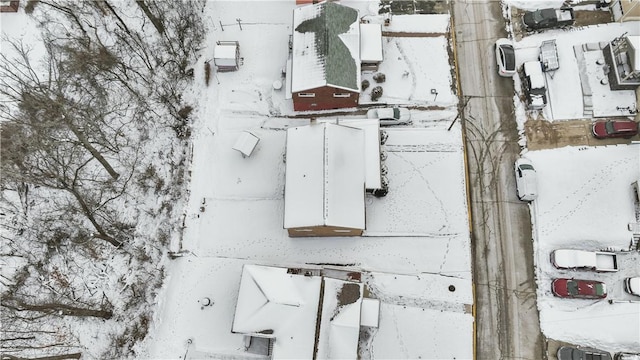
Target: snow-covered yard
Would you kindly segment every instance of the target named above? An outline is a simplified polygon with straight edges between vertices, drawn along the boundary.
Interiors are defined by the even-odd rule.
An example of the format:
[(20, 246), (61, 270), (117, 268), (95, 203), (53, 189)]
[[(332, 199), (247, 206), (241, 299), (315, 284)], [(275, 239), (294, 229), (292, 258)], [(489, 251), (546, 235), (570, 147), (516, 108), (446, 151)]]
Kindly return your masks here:
[[(626, 225), (636, 222), (631, 183), (640, 177), (640, 150), (636, 144), (620, 146), (568, 148), (530, 152), (525, 155), (533, 161), (539, 176), (539, 196), (532, 206), (532, 216), (534, 227), (536, 275), (538, 284), (538, 302), (542, 331), (551, 338), (612, 351), (638, 351), (640, 334), (640, 301), (623, 290), (623, 279), (640, 275), (640, 254), (635, 251), (618, 254), (618, 272), (606, 273), (561, 270), (554, 268), (550, 261), (550, 255), (553, 250), (560, 248), (595, 250), (611, 249), (615, 251), (628, 250), (632, 236)], [(551, 292), (551, 280), (559, 277), (597, 280), (606, 283), (608, 295), (605, 300), (575, 300), (556, 298)]]
[[(283, 225), (286, 128), (310, 124), (310, 119), (293, 118), (291, 101), (286, 99), (284, 91), (272, 88), (286, 63), (293, 2), (251, 2), (253, 12), (247, 13), (227, 2), (208, 2), (207, 16), (210, 20), (210, 37), (202, 61), (212, 58), (212, 45), (218, 40), (240, 41), (242, 64), (237, 72), (215, 74), (207, 87), (199, 70), (191, 100), (199, 106), (194, 132), (191, 192), (182, 244), (173, 243), (173, 251), (181, 250), (185, 255), (167, 264), (169, 277), (149, 338), (139, 349), (143, 355), (155, 358), (177, 357), (186, 354), (192, 358), (215, 357), (239, 358), (245, 355), (243, 335), (231, 331), (243, 264), (259, 264), (284, 267), (305, 264), (339, 264), (363, 271), (363, 280), (373, 296), (381, 300), (379, 327), (361, 336), (359, 353), (364, 358), (471, 358), (473, 351), (472, 283), (462, 140), (459, 122), (448, 130), (455, 117), (457, 100), (453, 92), (446, 37), (450, 17), (441, 15), (394, 18), (388, 31), (434, 33), (432, 37), (383, 37), (385, 59), (379, 70), (387, 75), (381, 103), (421, 106), (438, 105), (445, 109), (431, 112), (412, 109), (413, 126), (386, 129), (390, 136), (383, 148), (387, 153), (389, 194), (382, 198), (366, 195), (366, 236), (353, 238), (289, 238)], [(261, 138), (251, 157), (244, 157), (231, 147), (244, 129)], [(377, 15), (377, 2), (341, 2), (356, 7), (370, 22), (383, 22)], [(213, 306), (201, 306), (204, 296), (214, 300)], [(364, 115), (340, 115), (340, 119), (360, 118)], [(242, 17), (242, 30), (234, 20)]]

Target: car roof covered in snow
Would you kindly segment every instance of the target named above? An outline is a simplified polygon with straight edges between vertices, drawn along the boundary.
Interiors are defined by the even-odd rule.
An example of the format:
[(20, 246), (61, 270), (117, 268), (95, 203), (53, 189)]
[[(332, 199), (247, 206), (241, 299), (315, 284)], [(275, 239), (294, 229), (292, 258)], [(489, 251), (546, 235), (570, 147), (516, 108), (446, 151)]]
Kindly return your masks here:
[(539, 61), (530, 61), (524, 63), (524, 67), (525, 73), (529, 76), (531, 88), (534, 89), (543, 88), (545, 87), (545, 83), (541, 65)]

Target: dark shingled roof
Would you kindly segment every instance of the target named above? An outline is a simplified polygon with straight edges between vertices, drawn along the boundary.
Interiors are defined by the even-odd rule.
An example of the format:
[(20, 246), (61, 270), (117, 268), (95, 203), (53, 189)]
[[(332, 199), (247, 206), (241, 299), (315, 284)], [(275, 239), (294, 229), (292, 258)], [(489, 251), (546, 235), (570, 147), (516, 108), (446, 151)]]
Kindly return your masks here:
[(319, 4), (320, 10), (319, 15), (315, 18), (304, 21), (297, 26), (295, 31), (303, 33), (310, 32), (315, 32), (315, 45), (318, 55), (323, 58), (319, 60), (324, 62), (327, 83), (335, 86), (353, 89), (359, 89), (357, 79), (357, 74), (358, 68), (356, 64), (357, 59), (354, 59), (347, 47), (339, 37), (339, 35), (347, 32), (352, 24), (358, 21), (358, 11), (352, 8), (329, 2)]

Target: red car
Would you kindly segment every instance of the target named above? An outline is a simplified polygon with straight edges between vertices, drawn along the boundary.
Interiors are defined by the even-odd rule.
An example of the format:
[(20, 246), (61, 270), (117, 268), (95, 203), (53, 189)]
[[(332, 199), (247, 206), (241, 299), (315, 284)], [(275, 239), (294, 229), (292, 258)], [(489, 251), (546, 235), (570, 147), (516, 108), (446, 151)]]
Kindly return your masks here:
[(593, 135), (597, 138), (615, 138), (620, 137), (629, 138), (638, 134), (638, 123), (632, 120), (609, 120), (605, 121), (598, 121), (594, 123), (592, 129)]
[(555, 296), (568, 298), (591, 299), (601, 299), (606, 297), (606, 287), (604, 283), (596, 281), (571, 279), (555, 279), (552, 283), (552, 291)]

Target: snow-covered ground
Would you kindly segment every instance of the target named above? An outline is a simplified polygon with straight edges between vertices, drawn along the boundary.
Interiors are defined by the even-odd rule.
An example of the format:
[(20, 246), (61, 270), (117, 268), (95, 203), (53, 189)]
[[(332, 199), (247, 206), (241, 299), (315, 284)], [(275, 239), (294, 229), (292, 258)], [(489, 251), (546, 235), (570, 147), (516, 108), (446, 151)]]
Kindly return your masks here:
[[(273, 82), (279, 79), (288, 54), (287, 44), (294, 2), (251, 2), (253, 11), (248, 13), (234, 3), (221, 1), (207, 3), (210, 33), (202, 61), (196, 68), (196, 81), (191, 98), (198, 107), (194, 131), (191, 195), (182, 244), (175, 243), (173, 250), (182, 250), (186, 255), (167, 264), (168, 277), (148, 340), (140, 346), (140, 353), (151, 358), (192, 357), (238, 358), (246, 355), (242, 334), (232, 334), (231, 330), (243, 264), (286, 266), (301, 264), (344, 264), (364, 271), (363, 280), (374, 296), (381, 300), (379, 327), (361, 338), (360, 350), (362, 358), (471, 358), (473, 353), (472, 279), (461, 129), (458, 122), (448, 131), (455, 117), (457, 100), (453, 92), (446, 38), (449, 16), (428, 16), (394, 17), (388, 31), (434, 33), (435, 37), (383, 37), (385, 60), (379, 70), (387, 75), (381, 102), (419, 106), (438, 105), (445, 110), (433, 111), (412, 110), (413, 126), (387, 129), (389, 137), (385, 145), (390, 186), (389, 194), (385, 198), (366, 197), (366, 236), (353, 238), (289, 238), (283, 226), (285, 164), (283, 160), (287, 127), (309, 124), (309, 119), (291, 118), (292, 105), (281, 90), (272, 89)], [(216, 73), (207, 88), (201, 70), (203, 61), (212, 59), (212, 46), (216, 40), (236, 40), (240, 42), (242, 62), (239, 72)], [(244, 158), (231, 147), (243, 130), (249, 130), (261, 139), (251, 157)], [(375, 1), (341, 2), (355, 7), (371, 22), (381, 22)], [(213, 306), (201, 306), (204, 296), (214, 300)], [(365, 115), (340, 116), (341, 120)], [(242, 19), (242, 31), (236, 21), (237, 17)]]
[[(542, 110), (545, 119), (550, 121), (587, 118), (591, 115), (585, 115), (583, 92), (581, 81), (586, 80), (592, 93), (593, 115), (601, 117), (606, 116), (622, 116), (629, 115), (628, 111), (619, 111), (617, 106), (637, 108), (635, 92), (631, 90), (621, 91), (611, 91), (608, 85), (601, 84), (600, 80), (605, 77), (602, 71), (602, 65), (597, 64), (598, 59), (603, 58), (600, 43), (608, 42), (626, 33), (630, 35), (640, 35), (640, 27), (637, 22), (628, 22), (624, 23), (610, 23), (567, 31), (561, 30), (551, 30), (527, 36), (515, 43), (517, 66), (529, 61), (538, 61), (540, 43), (553, 38), (556, 42), (560, 67), (557, 71), (545, 73), (546, 82), (548, 93), (548, 106)], [(575, 47), (583, 45), (589, 49), (583, 52), (584, 60), (577, 59)]]
[[(640, 254), (636, 252), (619, 253), (618, 258), (619, 271), (612, 273), (561, 270), (554, 268), (550, 261), (550, 253), (557, 248), (581, 249), (594, 251), (608, 249), (616, 251), (628, 250), (632, 236), (626, 225), (636, 222), (636, 218), (631, 183), (640, 177), (640, 145), (629, 145), (598, 147), (570, 147), (559, 149), (529, 152), (525, 156), (532, 160), (538, 173), (539, 196), (531, 208), (534, 227), (536, 275), (538, 284), (538, 302), (542, 331), (551, 338), (610, 351), (640, 351), (640, 299), (626, 293), (623, 288), (624, 277), (640, 276)], [(559, 277), (597, 280), (606, 283), (608, 295), (605, 300), (574, 300), (557, 298), (551, 294), (551, 280)]]
[[(614, 353), (621, 351), (640, 352), (640, 299), (624, 292), (623, 278), (640, 275), (640, 253), (627, 251), (618, 255), (619, 271), (612, 273), (558, 270), (550, 263), (550, 253), (557, 248), (592, 250), (628, 250), (632, 236), (627, 224), (637, 222), (631, 184), (640, 177), (640, 145), (634, 144), (602, 147), (569, 147), (538, 151), (523, 151), (523, 156), (532, 160), (537, 171), (539, 196), (531, 205), (538, 302), (542, 330), (547, 337), (583, 346), (591, 346)], [(603, 57), (601, 49), (605, 43), (623, 34), (636, 35), (640, 33), (638, 22), (604, 24), (566, 31), (551, 30), (528, 36), (515, 43), (517, 64), (538, 59), (540, 43), (545, 40), (556, 39), (561, 67), (557, 71), (546, 75), (549, 104), (542, 112), (545, 119), (550, 121), (587, 118), (601, 116), (629, 116), (616, 108), (617, 106), (637, 108), (635, 92), (631, 91), (613, 91), (599, 82), (604, 76), (598, 60)], [(551, 280), (561, 277), (604, 281), (609, 295), (606, 300), (574, 300), (555, 297), (551, 292)], [(528, 10), (546, 7), (560, 7), (560, 2), (536, 2), (535, 8), (530, 7), (533, 2), (509, 1), (505, 3)], [(583, 82), (587, 82), (592, 92), (593, 113), (584, 112)], [(521, 103), (516, 98), (517, 118), (520, 130), (528, 117)], [(521, 83), (516, 76), (514, 80), (517, 90)]]

